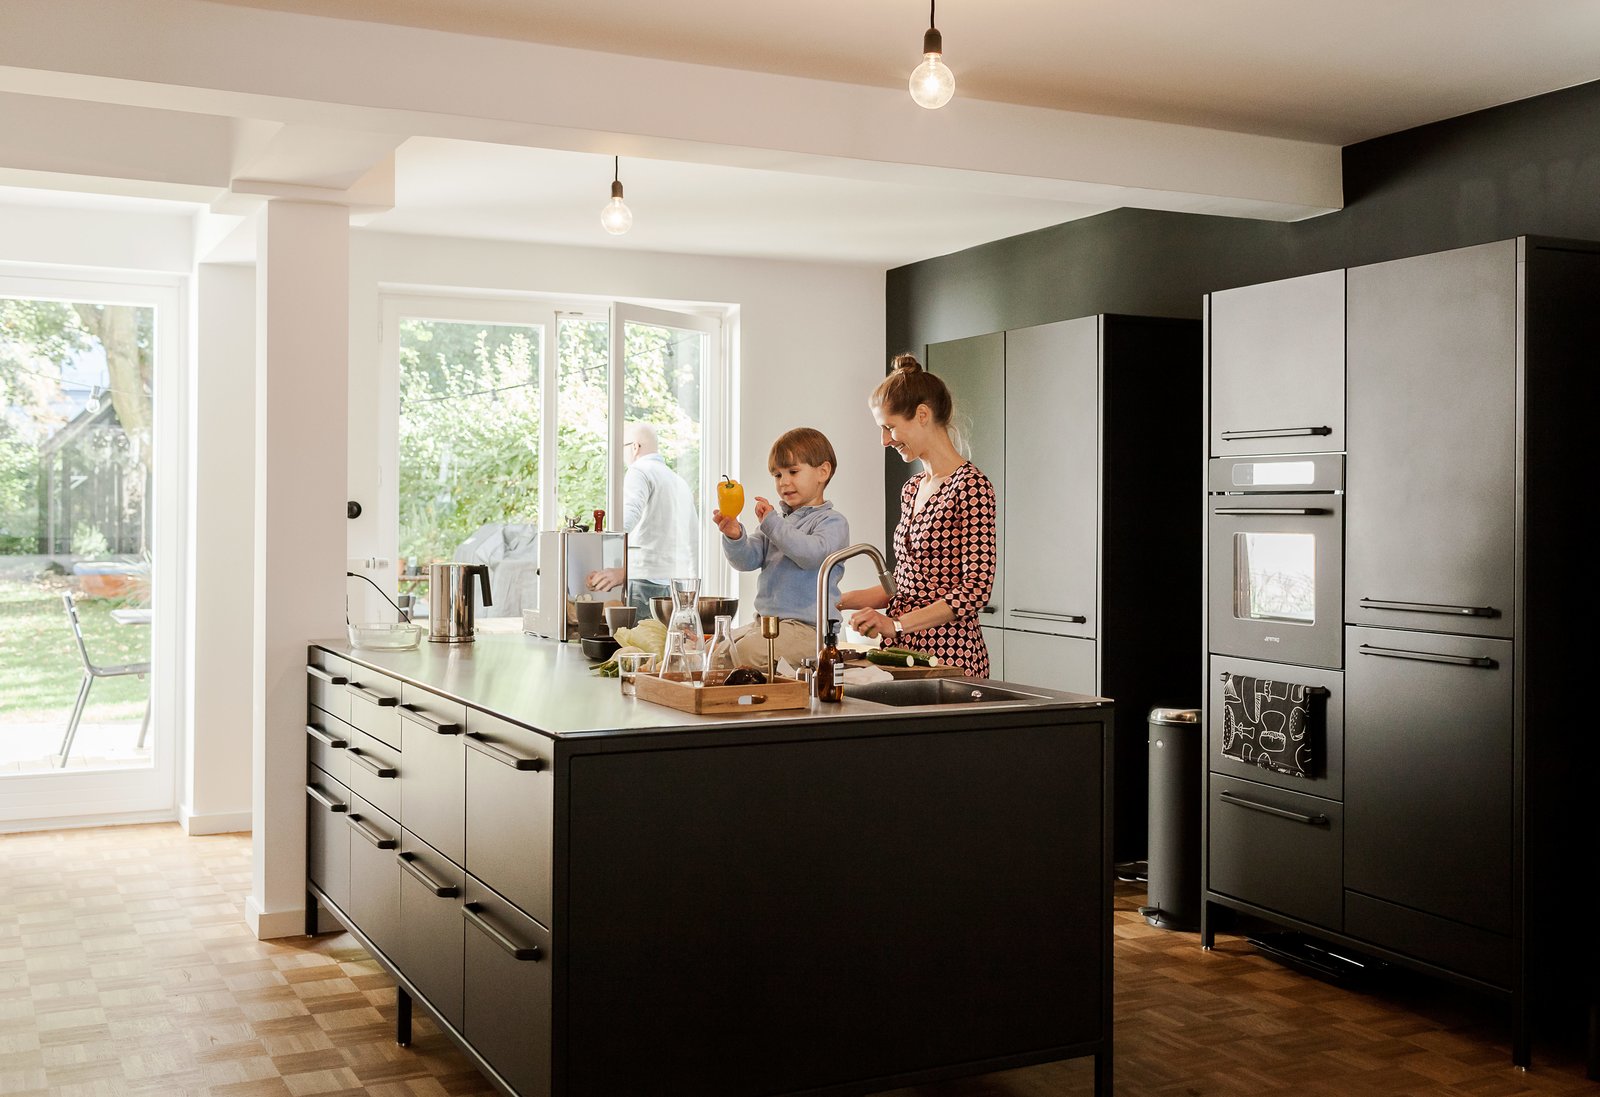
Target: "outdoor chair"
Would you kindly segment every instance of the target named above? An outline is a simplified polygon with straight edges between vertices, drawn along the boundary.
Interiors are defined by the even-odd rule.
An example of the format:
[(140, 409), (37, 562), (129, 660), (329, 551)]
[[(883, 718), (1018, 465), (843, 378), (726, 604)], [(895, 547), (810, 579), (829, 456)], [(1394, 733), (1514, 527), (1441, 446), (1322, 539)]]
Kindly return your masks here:
[[(133, 675), (143, 678), (150, 672), (150, 662), (116, 665), (96, 665), (88, 652), (73, 595), (66, 591), (62, 596), (83, 668), (83, 677), (61, 747), (59, 765), (64, 768), (86, 706), (91, 687), (96, 679)], [(149, 727), (150, 703), (148, 699), (135, 749), (143, 748)]]

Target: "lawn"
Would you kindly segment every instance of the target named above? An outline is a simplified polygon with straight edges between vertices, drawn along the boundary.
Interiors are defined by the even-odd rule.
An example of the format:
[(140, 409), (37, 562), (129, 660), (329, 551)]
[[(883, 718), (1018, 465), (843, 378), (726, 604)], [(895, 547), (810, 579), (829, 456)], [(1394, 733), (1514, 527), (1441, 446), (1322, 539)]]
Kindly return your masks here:
[[(73, 588), (68, 577), (46, 576), (32, 580), (0, 579), (0, 724), (41, 722), (59, 719), (65, 725), (82, 676), (82, 667), (60, 594)], [(139, 662), (149, 659), (150, 628), (138, 625), (119, 625), (108, 614), (123, 603), (118, 599), (79, 598), (76, 603), (91, 658), (99, 665)], [(149, 680), (130, 676), (96, 681), (84, 719), (93, 722), (141, 719), (148, 694)]]

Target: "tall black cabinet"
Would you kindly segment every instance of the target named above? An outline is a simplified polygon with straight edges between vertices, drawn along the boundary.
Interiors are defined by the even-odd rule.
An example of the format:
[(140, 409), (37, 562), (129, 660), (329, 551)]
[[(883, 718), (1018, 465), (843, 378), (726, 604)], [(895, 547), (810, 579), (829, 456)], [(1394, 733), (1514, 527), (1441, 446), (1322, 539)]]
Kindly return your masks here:
[[(1243, 912), (1510, 998), (1515, 1020), (1513, 1058), (1529, 1062), (1534, 1002), (1557, 1010), (1588, 989), (1566, 953), (1571, 913), (1593, 909), (1596, 826), (1589, 811), (1600, 737), (1586, 719), (1577, 606), (1594, 552), (1585, 540), (1582, 472), (1600, 323), (1600, 244), (1520, 238), (1212, 295), (1208, 305), (1209, 459), (1244, 453), (1327, 454), (1344, 459), (1342, 613), (1342, 648), (1336, 665), (1301, 666), (1246, 660), (1218, 639), (1229, 631), (1207, 622), (1208, 798), (1203, 943), (1209, 946), (1222, 911)], [(1316, 732), (1325, 763), (1302, 778), (1250, 767), (1220, 754), (1223, 671), (1318, 687), (1327, 704)], [(1278, 313), (1323, 333), (1293, 363), (1293, 340), (1242, 305), (1310, 301), (1320, 293), (1320, 312)], [(1281, 415), (1251, 395), (1282, 389), (1272, 363), (1307, 379)], [(1226, 571), (1209, 560), (1210, 585)]]

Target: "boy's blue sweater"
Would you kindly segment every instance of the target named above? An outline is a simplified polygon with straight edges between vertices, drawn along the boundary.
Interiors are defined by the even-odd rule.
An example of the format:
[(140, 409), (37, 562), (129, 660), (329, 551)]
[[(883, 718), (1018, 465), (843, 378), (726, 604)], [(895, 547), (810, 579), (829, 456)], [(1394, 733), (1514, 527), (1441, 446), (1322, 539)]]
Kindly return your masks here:
[[(758, 614), (814, 623), (819, 568), (827, 555), (850, 545), (848, 520), (827, 502), (790, 511), (780, 506), (770, 511), (756, 529), (745, 528), (743, 536), (736, 540), (722, 536), (723, 553), (736, 571), (760, 571), (755, 607)], [(838, 584), (843, 571), (843, 564), (836, 565), (829, 579), (827, 606), (831, 609), (840, 598)]]

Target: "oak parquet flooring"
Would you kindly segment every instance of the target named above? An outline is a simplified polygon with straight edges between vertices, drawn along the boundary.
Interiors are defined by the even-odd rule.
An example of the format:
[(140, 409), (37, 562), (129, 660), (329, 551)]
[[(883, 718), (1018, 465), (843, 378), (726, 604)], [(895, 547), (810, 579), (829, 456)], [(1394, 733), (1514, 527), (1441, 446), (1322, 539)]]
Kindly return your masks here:
[[(380, 968), (345, 935), (258, 942), (241, 917), (251, 878), (248, 835), (187, 838), (173, 825), (0, 835), (0, 1096), (19, 1097), (473, 1097), (493, 1090), (419, 1011), (410, 1049), (393, 1044), (394, 988)], [(1520, 1073), (1509, 1065), (1509, 1029), (1492, 1006), (1421, 978), (1400, 978), (1372, 993), (1331, 986), (1267, 961), (1239, 938), (1222, 937), (1211, 954), (1199, 950), (1197, 937), (1148, 927), (1135, 910), (1144, 897), (1130, 885), (1119, 885), (1116, 918), (1116, 1093), (1130, 1097), (1399, 1097), (1600, 1097), (1600, 1086), (1583, 1079), (1580, 1048), (1538, 1048), (1535, 1071)], [(1092, 1064), (1075, 1060), (896, 1091), (893, 1097), (1065, 1097), (1092, 1093)]]

